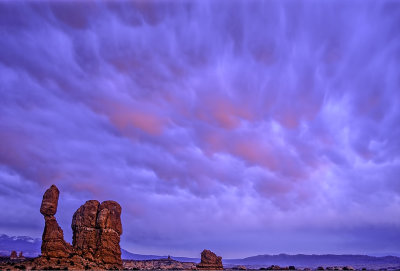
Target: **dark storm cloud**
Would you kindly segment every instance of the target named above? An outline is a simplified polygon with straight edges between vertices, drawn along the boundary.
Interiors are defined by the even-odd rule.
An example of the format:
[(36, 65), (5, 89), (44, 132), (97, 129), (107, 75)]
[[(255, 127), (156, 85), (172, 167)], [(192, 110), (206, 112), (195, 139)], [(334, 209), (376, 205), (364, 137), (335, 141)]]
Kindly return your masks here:
[[(340, 252), (350, 227), (354, 240), (348, 252), (362, 251), (364, 240), (375, 240), (385, 228), (387, 236), (398, 235), (400, 192), (398, 183), (400, 143), (400, 80), (400, 41), (399, 37), (400, 9), (397, 2), (352, 1), (348, 2), (211, 1), (187, 2), (146, 1), (102, 2), (5, 2), (0, 3), (0, 151), (1, 209), (8, 209), (0, 223), (1, 231), (15, 234), (14, 226), (19, 222), (34, 235), (40, 236), (41, 218), (37, 211), (42, 192), (53, 182), (61, 188), (60, 220), (68, 237), (70, 219), (74, 210), (88, 198), (115, 199), (123, 205), (123, 246), (137, 252), (195, 255), (205, 247), (213, 248), (225, 256), (240, 254), (240, 246), (246, 247), (246, 254), (278, 251), (262, 244), (279, 241), (270, 236), (290, 236), (297, 244), (291, 248), (289, 240), (280, 247), (281, 251), (302, 252), (302, 243), (313, 238), (325, 241), (324, 245), (311, 242), (304, 250), (315, 252)], [(376, 250), (398, 249), (390, 237), (377, 244)], [(28, 209), (30, 222), (23, 222)], [(366, 225), (370, 225), (374, 230), (362, 230)]]

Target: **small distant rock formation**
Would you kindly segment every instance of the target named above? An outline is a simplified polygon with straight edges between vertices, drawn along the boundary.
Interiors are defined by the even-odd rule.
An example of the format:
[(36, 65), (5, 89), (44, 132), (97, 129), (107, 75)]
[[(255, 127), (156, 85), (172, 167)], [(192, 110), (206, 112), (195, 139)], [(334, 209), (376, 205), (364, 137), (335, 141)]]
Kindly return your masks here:
[(95, 200), (89, 200), (76, 211), (73, 217), (71, 226), (73, 231), (73, 246), (64, 240), (63, 232), (54, 216), (57, 211), (59, 192), (58, 188), (53, 184), (44, 194), (40, 210), (45, 219), (45, 226), (42, 238), (41, 257), (35, 259), (34, 263), (37, 269), (99, 269), (122, 269), (122, 265), (121, 252), (119, 243), (122, 232), (121, 215), (121, 207), (116, 201), (105, 201), (101, 203)]
[(16, 251), (12, 251), (10, 255), (10, 260), (14, 260), (18, 259), (17, 254), (17, 252)]
[(223, 270), (222, 257), (218, 256), (214, 253), (211, 251), (206, 249), (202, 251), (201, 256), (201, 261), (197, 266), (198, 269), (217, 270)]
[(22, 250), (19, 254), (18, 256), (17, 253), (17, 252), (13, 250), (12, 252), (11, 250), (11, 253), (9, 257), (10, 260), (14, 261), (18, 260), (19, 261), (25, 260), (25, 258), (22, 253)]
[(278, 265), (271, 265), (271, 266), (266, 269), (269, 270), (288, 270), (288, 268), (282, 268)]
[(24, 260), (26, 258), (23, 256), (23, 252), (21, 250), (18, 256), (19, 261), (20, 260)]

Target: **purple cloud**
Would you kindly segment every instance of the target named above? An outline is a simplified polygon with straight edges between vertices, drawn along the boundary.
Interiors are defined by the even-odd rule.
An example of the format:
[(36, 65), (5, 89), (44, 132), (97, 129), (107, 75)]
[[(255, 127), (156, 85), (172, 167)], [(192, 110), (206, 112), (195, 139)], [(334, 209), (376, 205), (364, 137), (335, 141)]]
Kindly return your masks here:
[(61, 191), (58, 217), (68, 240), (71, 236), (70, 223), (73, 212), (87, 199), (116, 200), (122, 204), (124, 233), (121, 246), (137, 253), (153, 253), (197, 256), (203, 248), (211, 248), (224, 258), (265, 253), (374, 253), (400, 250), (394, 237), (399, 235), (400, 173), (400, 74), (399, 3), (387, 1), (316, 2), (245, 1), (149, 2), (16, 2), (0, 2), (0, 206), (3, 210), (0, 221), (0, 232), (40, 236), (43, 222), (38, 211), (42, 193), (51, 184), (56, 184)]

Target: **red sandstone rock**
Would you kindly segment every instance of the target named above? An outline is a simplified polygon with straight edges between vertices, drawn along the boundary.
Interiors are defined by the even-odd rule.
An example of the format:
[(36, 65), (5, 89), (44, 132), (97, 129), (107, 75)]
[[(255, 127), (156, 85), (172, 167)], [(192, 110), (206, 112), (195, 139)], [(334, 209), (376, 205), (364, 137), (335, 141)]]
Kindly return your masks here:
[(122, 269), (121, 251), (119, 243), (122, 232), (121, 217), (121, 207), (116, 201), (106, 201), (100, 204), (97, 200), (89, 200), (76, 211), (73, 217), (71, 226), (73, 231), (73, 247), (64, 240), (63, 232), (54, 216), (57, 210), (59, 191), (54, 184), (44, 194), (40, 211), (43, 215), (45, 219), (45, 226), (42, 238), (42, 256), (35, 259), (31, 264), (38, 269), (75, 269), (79, 270), (86, 269)]
[(10, 259), (13, 260), (17, 259), (17, 252), (16, 251), (12, 251), (10, 255)]
[(55, 217), (54, 216), (57, 210), (59, 194), (58, 188), (53, 184), (44, 194), (41, 206), (40, 211), (43, 215), (45, 219), (45, 226), (44, 231), (42, 237), (42, 242), (41, 251), (43, 256), (58, 258), (68, 257), (72, 251), (72, 247), (69, 243), (65, 242), (62, 229), (59, 226)]
[(197, 265), (197, 268), (201, 269), (218, 270), (222, 270), (223, 268), (222, 261), (222, 257), (218, 256), (214, 253), (209, 250), (206, 250), (205, 248), (201, 254), (201, 260), (200, 264)]
[(103, 201), (99, 207), (99, 211), (97, 219), (97, 224), (99, 228), (104, 229), (110, 229), (116, 232), (120, 235), (122, 234), (122, 226), (120, 217), (121, 215), (121, 207), (117, 202), (113, 201)]
[(96, 201), (90, 200), (83, 205), (75, 212), (71, 226), (73, 231), (73, 245), (76, 253), (84, 258), (110, 267), (114, 267), (118, 268), (122, 267), (121, 252), (119, 243), (122, 232), (122, 228), (120, 216), (121, 214), (121, 207), (117, 202), (111, 201), (106, 201), (100, 204)]
[(96, 257), (97, 248), (98, 246), (99, 232), (96, 228), (96, 224), (98, 209), (100, 203), (95, 200), (89, 200), (77, 210), (73, 216), (72, 225), (71, 225), (73, 232), (73, 246), (77, 254), (89, 260), (94, 261)]
[(95, 228), (96, 224), (98, 210), (100, 203), (96, 200), (89, 200), (76, 211), (73, 216), (72, 225), (72, 229), (80, 228), (85, 227), (91, 228)]
[(43, 198), (40, 210), (41, 214), (45, 216), (52, 216), (56, 214), (57, 210), (58, 200), (59, 196), (59, 192), (58, 188), (54, 185), (53, 185), (48, 189), (47, 189), (43, 196)]
[(122, 227), (120, 215), (121, 215), (121, 206), (117, 202), (113, 201), (104, 201), (99, 207), (96, 226), (100, 228), (99, 237), (98, 250), (97, 254), (104, 263), (109, 264), (114, 264), (122, 267), (121, 252), (119, 243), (120, 241), (120, 236), (122, 233)]
[(72, 246), (64, 241), (64, 235), (63, 231), (58, 224), (56, 218), (53, 216), (57, 213), (58, 197), (60, 192), (56, 186), (52, 185), (49, 189), (47, 189), (43, 196), (42, 204), (39, 211), (44, 215), (45, 224), (42, 239), (42, 255), (48, 257), (60, 258), (67, 257), (71, 254), (72, 250)]
[(63, 231), (59, 226), (54, 216), (49, 217), (45, 217), (45, 227), (42, 238), (42, 245), (41, 247), (42, 255), (52, 257), (59, 258), (68, 257), (72, 252), (72, 246), (64, 240)]

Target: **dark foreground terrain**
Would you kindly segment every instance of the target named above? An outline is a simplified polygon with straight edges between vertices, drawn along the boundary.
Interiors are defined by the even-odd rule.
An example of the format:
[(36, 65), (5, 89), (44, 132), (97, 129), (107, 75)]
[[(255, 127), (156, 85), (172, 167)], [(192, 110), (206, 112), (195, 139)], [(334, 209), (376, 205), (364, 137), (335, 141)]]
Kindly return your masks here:
[[(389, 271), (400, 270), (400, 265), (388, 265), (384, 267), (375, 267), (364, 265), (364, 267), (357, 267), (349, 265), (323, 265), (316, 267), (309, 267), (290, 265), (257, 265), (244, 265), (224, 264), (224, 270), (302, 270), (306, 271), (317, 270), (370, 270)], [(162, 258), (164, 259), (142, 260), (123, 260), (123, 270), (205, 270), (197, 268), (195, 262), (185, 262), (177, 261), (171, 258)], [(14, 259), (10, 259), (10, 257), (0, 257), (0, 270), (38, 270), (35, 267), (35, 258)], [(52, 266), (50, 269), (45, 267), (41, 270), (69, 270), (71, 269), (59, 266)], [(241, 261), (239, 260), (227, 260), (228, 262), (237, 261)], [(307, 255), (311, 257), (315, 255)], [(73, 269), (76, 269), (72, 266)]]
[[(358, 269), (367, 268), (372, 270), (389, 269), (400, 270), (400, 257), (390, 256), (378, 257), (363, 255), (306, 255), (302, 254), (296, 255), (278, 254), (280, 255), (262, 255), (238, 259), (222, 259), (225, 268), (230, 268), (238, 266), (244, 266), (248, 268), (256, 269), (269, 267), (272, 265), (277, 265), (285, 267), (294, 266), (298, 268), (312, 268), (342, 266), (340, 267), (351, 266)], [(0, 237), (0, 256), (3, 256), (0, 261), (8, 261), (10, 255), (13, 250), (20, 252), (23, 251), (23, 255), (28, 259), (38, 257), (40, 253), (41, 240), (25, 236), (8, 236), (3, 233)], [(149, 266), (153, 265), (156, 269), (164, 269), (163, 267), (166, 263), (167, 256), (157, 255), (147, 255), (135, 254), (121, 248), (124, 265), (131, 266)], [(173, 256), (170, 258), (178, 262), (186, 263), (183, 265), (187, 269), (188, 263), (196, 263), (200, 262), (200, 258), (177, 257)], [(162, 261), (156, 262), (156, 260), (165, 259)]]

